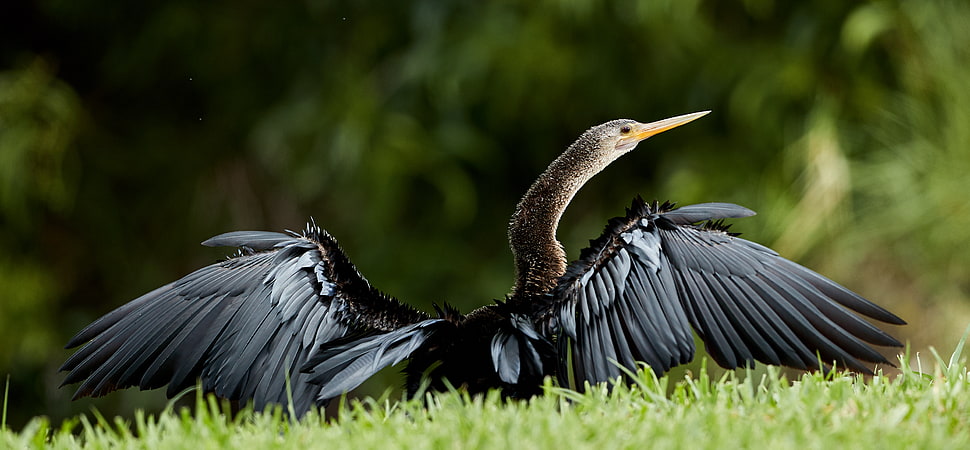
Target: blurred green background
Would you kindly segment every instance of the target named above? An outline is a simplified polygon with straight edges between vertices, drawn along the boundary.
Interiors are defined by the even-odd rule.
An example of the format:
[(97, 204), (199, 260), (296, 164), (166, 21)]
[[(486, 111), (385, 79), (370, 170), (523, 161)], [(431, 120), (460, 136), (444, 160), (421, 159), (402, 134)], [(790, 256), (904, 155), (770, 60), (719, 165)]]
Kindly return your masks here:
[(647, 141), (584, 188), (565, 216), (559, 235), (572, 257), (638, 194), (660, 200), (737, 202), (760, 212), (754, 219), (736, 220), (733, 229), (821, 272), (900, 314), (911, 325), (890, 330), (926, 357), (929, 345), (949, 353), (970, 320), (970, 3), (965, 1), (777, 2), (769, 0), (719, 1), (369, 1), (335, 2), (31, 0), (0, 6), (0, 376), (10, 375), (10, 424), (17, 428), (34, 414), (63, 418), (96, 407), (111, 414), (164, 404), (162, 394), (127, 391), (98, 400), (73, 402), (56, 369), (71, 352), (60, 348), (73, 333), (112, 308), (232, 252), (197, 246), (209, 236), (236, 229), (300, 229), (310, 215), (336, 236), (359, 268), (378, 287), (425, 310), (445, 300), (467, 310), (503, 296), (511, 285), (512, 267), (504, 230), (518, 197), (553, 158), (587, 127), (621, 116), (646, 121), (712, 108), (712, 115)]

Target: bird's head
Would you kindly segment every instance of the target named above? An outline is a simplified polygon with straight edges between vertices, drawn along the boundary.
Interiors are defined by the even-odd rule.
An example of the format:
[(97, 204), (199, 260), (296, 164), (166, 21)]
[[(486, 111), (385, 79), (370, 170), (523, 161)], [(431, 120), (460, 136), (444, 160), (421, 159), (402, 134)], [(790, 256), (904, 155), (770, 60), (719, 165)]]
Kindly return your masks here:
[(692, 121), (709, 113), (711, 111), (702, 111), (674, 117), (650, 123), (641, 123), (633, 120), (625, 119), (614, 120), (591, 128), (584, 133), (573, 145), (577, 151), (581, 149), (593, 153), (593, 159), (608, 164), (620, 156), (634, 149), (638, 143), (652, 136)]

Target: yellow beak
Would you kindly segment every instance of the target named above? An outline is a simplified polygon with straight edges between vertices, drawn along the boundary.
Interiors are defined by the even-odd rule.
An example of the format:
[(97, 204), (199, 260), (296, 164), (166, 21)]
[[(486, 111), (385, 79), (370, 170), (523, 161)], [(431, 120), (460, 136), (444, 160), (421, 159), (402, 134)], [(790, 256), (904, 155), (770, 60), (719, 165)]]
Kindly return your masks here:
[(712, 111), (702, 111), (665, 119), (645, 124), (640, 124), (634, 125), (634, 128), (629, 136), (621, 138), (617, 145), (617, 148), (630, 148), (637, 143), (652, 136), (679, 126), (685, 124), (710, 113)]

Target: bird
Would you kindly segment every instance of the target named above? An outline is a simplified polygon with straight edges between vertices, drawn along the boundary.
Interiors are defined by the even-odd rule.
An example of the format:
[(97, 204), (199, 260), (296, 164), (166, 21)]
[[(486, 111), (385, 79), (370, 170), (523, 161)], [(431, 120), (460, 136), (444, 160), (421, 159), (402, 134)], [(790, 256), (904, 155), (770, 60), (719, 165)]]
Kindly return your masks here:
[(407, 396), (456, 386), (474, 395), (498, 388), (509, 399), (540, 395), (546, 377), (577, 391), (598, 383), (619, 382), (644, 364), (660, 375), (695, 358), (695, 332), (712, 360), (724, 368), (750, 367), (756, 362), (805, 370), (843, 368), (871, 375), (873, 364), (893, 365), (872, 346), (899, 347), (903, 344), (862, 317), (894, 325), (906, 324), (896, 315), (819, 274), (729, 230), (724, 220), (753, 216), (754, 211), (731, 203), (705, 203), (679, 207), (669, 202), (647, 202), (637, 195), (624, 215), (609, 220), (602, 234), (571, 263), (556, 236), (561, 216), (576, 193), (590, 179), (649, 137), (709, 114), (709, 110), (646, 123), (621, 118), (588, 129), (546, 168), (517, 204), (507, 230), (516, 275), (509, 293), (465, 314), (446, 303), (425, 313), (376, 289), (359, 272), (334, 238), (311, 219), (301, 232), (234, 231), (211, 237), (201, 245), (238, 248), (235, 254), (145, 294), (105, 314), (72, 337), (65, 348), (78, 348), (59, 369), (68, 372), (61, 386), (80, 383), (73, 398), (103, 395), (122, 388), (156, 389), (166, 386), (169, 397), (198, 383), (204, 391), (260, 409), (281, 404), (300, 416), (355, 388), (382, 369), (402, 363)]

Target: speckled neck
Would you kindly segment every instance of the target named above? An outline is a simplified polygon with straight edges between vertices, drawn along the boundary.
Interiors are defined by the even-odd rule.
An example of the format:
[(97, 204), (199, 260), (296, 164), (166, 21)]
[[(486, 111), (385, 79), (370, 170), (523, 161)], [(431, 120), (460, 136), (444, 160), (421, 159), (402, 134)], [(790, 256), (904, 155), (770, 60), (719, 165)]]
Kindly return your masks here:
[(544, 171), (519, 202), (511, 219), (509, 230), (509, 239), (514, 259), (516, 273), (515, 282), (510, 297), (526, 299), (534, 295), (544, 294), (556, 286), (557, 279), (565, 273), (567, 260), (565, 252), (556, 235), (559, 222), (565, 209), (578, 191), (589, 179), (611, 162), (612, 158), (596, 157), (591, 140), (582, 138), (571, 146)]

